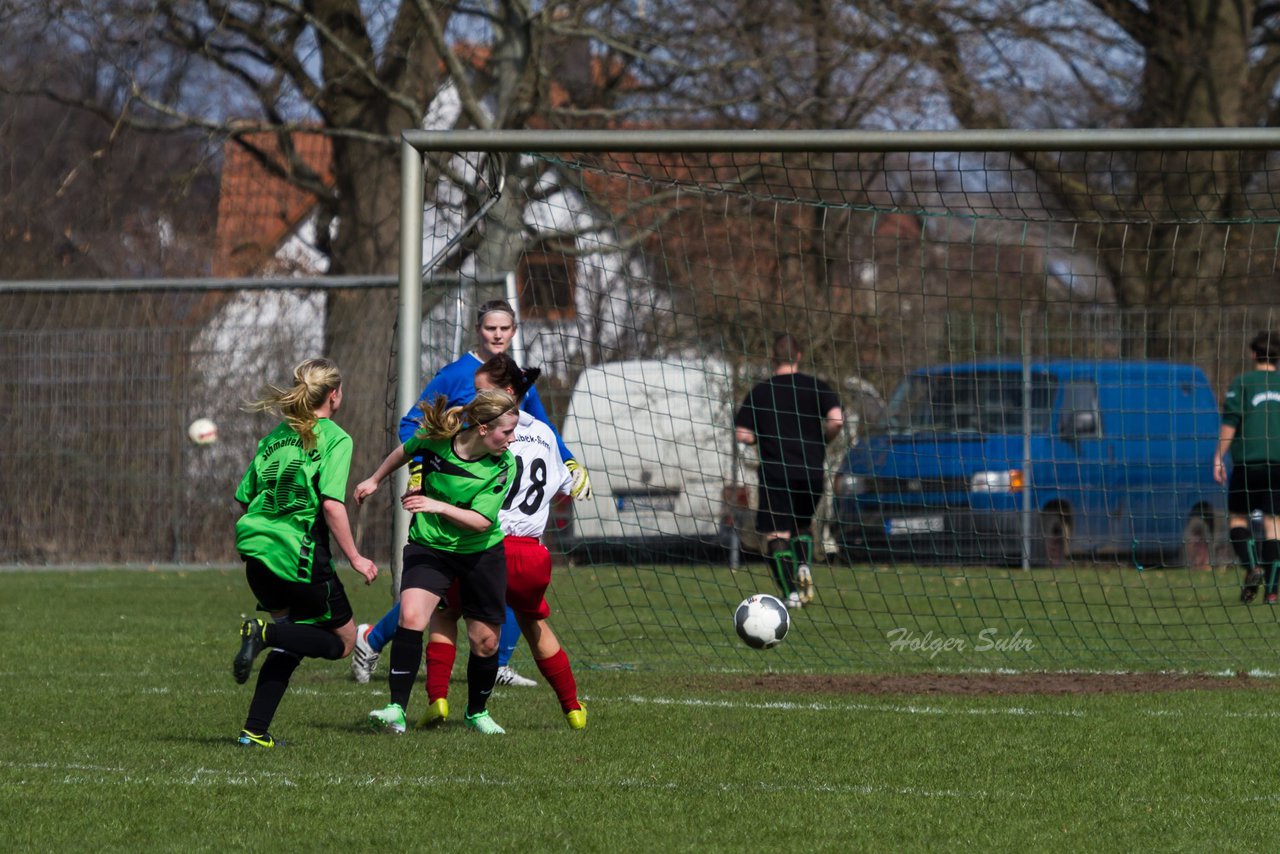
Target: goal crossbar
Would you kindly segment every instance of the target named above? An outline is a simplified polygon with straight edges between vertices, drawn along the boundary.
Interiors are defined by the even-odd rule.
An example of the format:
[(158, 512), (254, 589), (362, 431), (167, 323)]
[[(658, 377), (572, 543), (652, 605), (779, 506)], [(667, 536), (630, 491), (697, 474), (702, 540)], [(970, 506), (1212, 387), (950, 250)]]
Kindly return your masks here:
[(941, 151), (964, 152), (994, 150), (1022, 151), (1157, 150), (1280, 150), (1280, 128), (1142, 128), (1134, 129), (1061, 129), (1041, 130), (1009, 129), (930, 131), (801, 130), (790, 131), (738, 130), (585, 130), (518, 130), (404, 131), (401, 137), (406, 146), (419, 152), (464, 151), (513, 152), (547, 151), (706, 152), (852, 152), (885, 151), (908, 152)]

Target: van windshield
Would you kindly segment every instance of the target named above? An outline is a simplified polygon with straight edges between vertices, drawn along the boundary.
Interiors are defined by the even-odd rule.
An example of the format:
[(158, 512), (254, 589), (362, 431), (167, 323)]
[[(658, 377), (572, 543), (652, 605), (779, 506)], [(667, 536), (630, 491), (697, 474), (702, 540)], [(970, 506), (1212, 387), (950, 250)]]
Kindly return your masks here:
[[(921, 374), (909, 376), (895, 389), (886, 414), (888, 432), (932, 432), (998, 434), (1020, 434), (1023, 430), (1023, 379), (1020, 373), (1001, 371), (954, 374)], [(1049, 375), (1034, 375), (1031, 384), (1031, 432), (1048, 432), (1051, 426), (1051, 405), (1056, 382)]]

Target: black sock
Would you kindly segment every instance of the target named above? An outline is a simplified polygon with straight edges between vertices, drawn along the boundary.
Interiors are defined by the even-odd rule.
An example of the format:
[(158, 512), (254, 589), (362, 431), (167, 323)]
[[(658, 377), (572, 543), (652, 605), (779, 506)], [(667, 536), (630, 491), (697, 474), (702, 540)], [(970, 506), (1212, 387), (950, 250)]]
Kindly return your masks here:
[(342, 659), (343, 647), (342, 641), (331, 631), (310, 625), (287, 622), (267, 624), (264, 634), (265, 644), (293, 653), (301, 657), (323, 658), (330, 660)]
[(392, 639), (390, 654), (390, 663), (388, 679), (391, 701), (407, 710), (409, 701), (423, 655), (423, 631), (398, 626)]
[(249, 709), (244, 728), (257, 735), (265, 734), (268, 730), (275, 713), (286, 691), (293, 672), (302, 661), (295, 653), (274, 649), (268, 653), (262, 664), (255, 690)]
[(1229, 539), (1231, 546), (1237, 557), (1238, 562), (1248, 571), (1256, 565), (1253, 554), (1251, 533), (1247, 527), (1230, 527), (1229, 532)]
[(498, 657), (496, 653), (487, 657), (481, 657), (472, 652), (469, 657), (467, 665), (468, 695), (467, 716), (475, 715), (484, 711), (497, 678), (498, 668)]

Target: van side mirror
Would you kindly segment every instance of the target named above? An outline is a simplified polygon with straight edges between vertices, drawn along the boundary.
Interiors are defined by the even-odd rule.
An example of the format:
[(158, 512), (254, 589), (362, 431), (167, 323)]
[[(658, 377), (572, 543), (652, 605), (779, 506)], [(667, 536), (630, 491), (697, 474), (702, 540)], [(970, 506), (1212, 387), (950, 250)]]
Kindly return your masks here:
[(1064, 438), (1071, 441), (1083, 438), (1096, 436), (1098, 432), (1097, 414), (1090, 410), (1072, 412), (1069, 419), (1064, 419)]

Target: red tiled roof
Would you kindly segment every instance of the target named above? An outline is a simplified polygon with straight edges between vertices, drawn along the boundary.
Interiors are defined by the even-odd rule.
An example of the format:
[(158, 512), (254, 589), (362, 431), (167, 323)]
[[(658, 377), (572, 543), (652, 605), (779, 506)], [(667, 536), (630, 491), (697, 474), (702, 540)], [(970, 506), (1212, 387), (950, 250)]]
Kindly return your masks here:
[[(227, 143), (222, 173), (212, 273), (215, 277), (240, 277), (259, 274), (269, 265), (281, 243), (301, 224), (318, 201), (314, 195), (273, 174), (238, 142), (232, 140)], [(332, 145), (327, 135), (311, 132), (294, 132), (292, 141), (300, 159), (328, 185), (332, 185)], [(246, 142), (265, 152), (283, 168), (285, 159), (273, 134), (264, 132), (244, 136)]]
[(890, 213), (881, 216), (876, 227), (876, 236), (881, 237), (900, 239), (916, 240), (921, 237), (922, 231), (920, 219), (913, 215), (898, 213)]
[[(232, 139), (225, 148), (212, 274), (218, 277), (244, 277), (269, 272), (276, 253), (284, 242), (304, 220), (317, 202), (316, 197), (268, 171), (244, 146)], [(304, 163), (320, 176), (327, 187), (333, 184), (332, 146), (330, 139), (319, 132), (294, 132), (292, 142)], [(454, 47), (455, 55), (467, 66), (483, 73), (493, 59), (489, 46), (464, 43)], [(606, 68), (602, 62), (586, 53), (572, 59), (588, 65), (586, 72), (595, 87), (603, 86), (611, 75), (621, 74), (620, 68)], [(270, 154), (277, 163), (284, 163), (274, 134), (264, 132), (243, 135), (244, 141)], [(552, 108), (569, 106), (574, 98), (563, 83), (552, 79), (548, 93)], [(542, 116), (533, 116), (530, 127), (544, 127), (548, 124)], [(584, 71), (566, 57), (565, 73)]]

